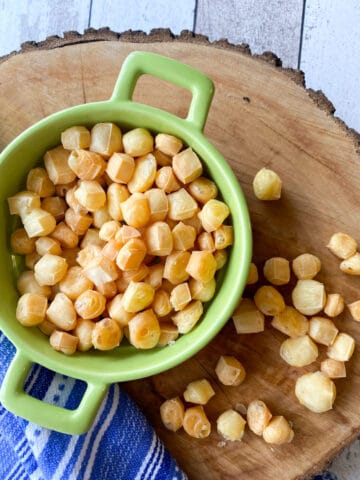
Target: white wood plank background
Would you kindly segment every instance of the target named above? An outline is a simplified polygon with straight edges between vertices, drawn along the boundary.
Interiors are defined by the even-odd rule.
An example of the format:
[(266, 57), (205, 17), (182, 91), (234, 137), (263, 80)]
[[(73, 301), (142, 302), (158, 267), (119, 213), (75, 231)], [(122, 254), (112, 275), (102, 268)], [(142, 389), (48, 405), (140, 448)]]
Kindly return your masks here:
[(303, 0), (270, 0), (260, 1), (248, 0), (234, 1), (212, 0), (198, 0), (196, 22), (195, 28), (196, 32), (208, 35), (211, 41), (224, 38), (235, 44), (248, 43), (253, 53), (262, 53), (267, 50), (273, 51), (282, 59), (284, 66), (297, 68), (301, 33)]
[(300, 68), (305, 72), (307, 85), (315, 89), (322, 89), (336, 108), (336, 115), (345, 120), (351, 126), (360, 132), (360, 103), (359, 99), (360, 91), (360, 0), (308, 0), (306, 6)]
[[(22, 42), (30, 40), (40, 41), (51, 35), (62, 35), (63, 31), (74, 30), (81, 32), (88, 27), (100, 28), (106, 26), (118, 32), (130, 29), (148, 32), (153, 28), (166, 27), (177, 33), (185, 29), (208, 35), (211, 41), (226, 37), (232, 43), (248, 43), (253, 52), (258, 53), (268, 50), (272, 51), (282, 59), (285, 66), (300, 67), (305, 73), (307, 87), (322, 89), (335, 106), (338, 114), (350, 126), (360, 131), (360, 0), (0, 0), (0, 56), (19, 49)], [(358, 441), (340, 455), (330, 469), (337, 474), (339, 480), (360, 480), (360, 442)]]
[(40, 41), (51, 35), (61, 35), (64, 31), (75, 30), (81, 32), (88, 27), (91, 0), (0, 0), (0, 56), (11, 52), (20, 48), (21, 43), (29, 40)]
[(96, 28), (107, 26), (113, 30), (119, 32), (125, 31), (130, 29), (135, 30), (142, 30), (148, 33), (152, 28), (165, 27), (170, 28), (172, 32), (178, 34), (184, 29), (193, 30), (195, 9), (195, 0), (181, 0), (177, 1), (159, 0), (139, 0), (135, 1), (131, 0), (122, 1), (106, 0), (92, 0), (90, 26)]

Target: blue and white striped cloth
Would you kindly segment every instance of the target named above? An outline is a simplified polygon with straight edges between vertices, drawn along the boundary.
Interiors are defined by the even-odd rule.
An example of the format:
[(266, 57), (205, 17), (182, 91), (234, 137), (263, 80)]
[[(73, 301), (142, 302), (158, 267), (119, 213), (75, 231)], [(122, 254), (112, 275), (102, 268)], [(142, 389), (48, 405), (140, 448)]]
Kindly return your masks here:
[[(18, 417), (9, 412), (0, 404), (0, 480), (143, 480), (147, 479), (164, 480), (185, 480), (186, 478), (138, 408), (115, 383), (110, 389), (102, 404), (92, 427), (87, 434), (72, 436), (45, 429)], [(24, 389), (33, 396), (62, 407), (75, 408), (79, 403), (85, 389), (85, 383), (52, 372), (37, 365), (32, 369)], [(15, 348), (0, 331), (0, 385), (4, 377), (7, 368), (15, 352)]]

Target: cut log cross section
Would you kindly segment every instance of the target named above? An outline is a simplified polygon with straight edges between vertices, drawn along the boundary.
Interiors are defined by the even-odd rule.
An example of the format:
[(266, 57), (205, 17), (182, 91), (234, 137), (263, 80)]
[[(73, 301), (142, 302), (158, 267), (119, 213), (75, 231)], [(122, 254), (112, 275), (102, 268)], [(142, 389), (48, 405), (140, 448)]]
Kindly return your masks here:
[[(254, 261), (261, 267), (266, 258), (280, 255), (290, 260), (301, 253), (310, 252), (321, 257), (323, 268), (319, 279), (325, 283), (328, 292), (340, 292), (348, 303), (358, 299), (360, 279), (347, 277), (339, 269), (338, 260), (325, 248), (330, 236), (337, 231), (347, 232), (360, 239), (356, 197), (360, 183), (360, 136), (334, 116), (334, 108), (322, 93), (306, 90), (302, 72), (282, 68), (279, 59), (271, 53), (253, 57), (247, 45), (234, 46), (225, 41), (209, 43), (207, 38), (186, 31), (176, 37), (167, 30), (155, 30), (149, 35), (139, 32), (114, 33), (107, 29), (88, 30), (83, 35), (68, 31), (63, 38), (51, 37), (40, 43), (26, 42), (20, 51), (0, 59), (0, 149), (4, 147), (23, 130), (51, 113), (80, 103), (104, 100), (110, 97), (121, 65), (128, 54), (135, 50), (149, 51), (169, 56), (203, 71), (214, 81), (216, 90), (204, 133), (231, 165), (247, 197), (254, 233)], [(141, 407), (168, 448), (191, 479), (223, 479), (262, 480), (279, 478), (293, 480), (307, 477), (323, 469), (333, 456), (360, 433), (360, 359), (357, 351), (347, 367), (348, 379), (337, 381), (338, 394), (334, 411), (316, 416), (299, 405), (294, 394), (295, 380), (304, 370), (286, 366), (278, 354), (283, 335), (268, 326), (263, 334), (237, 336), (231, 321), (215, 339), (195, 357), (168, 372), (143, 380), (122, 385)], [(220, 413), (241, 403), (246, 405), (257, 397), (264, 400), (276, 415), (283, 415), (294, 423), (295, 438), (292, 444), (271, 448), (247, 430), (241, 442), (228, 442), (222, 449), (218, 445), (221, 438), (216, 432), (216, 419)], [(206, 377), (213, 383), (216, 394), (205, 408), (214, 430), (207, 439), (196, 441), (181, 431), (175, 434), (165, 429), (160, 420), (159, 406), (165, 399), (182, 394), (188, 382)], [(133, 97), (138, 101), (158, 106), (180, 116), (186, 116), (190, 95), (181, 95), (173, 86), (146, 76), (139, 81)], [(277, 202), (260, 202), (252, 193), (252, 181), (256, 172), (264, 166), (274, 169), (283, 180), (283, 198)], [(223, 387), (216, 381), (215, 368), (219, 355), (236, 355), (245, 364), (247, 379), (238, 387)], [(346, 312), (337, 323), (340, 327), (360, 341), (359, 327)], [(281, 287), (289, 304), (290, 297), (288, 287)]]

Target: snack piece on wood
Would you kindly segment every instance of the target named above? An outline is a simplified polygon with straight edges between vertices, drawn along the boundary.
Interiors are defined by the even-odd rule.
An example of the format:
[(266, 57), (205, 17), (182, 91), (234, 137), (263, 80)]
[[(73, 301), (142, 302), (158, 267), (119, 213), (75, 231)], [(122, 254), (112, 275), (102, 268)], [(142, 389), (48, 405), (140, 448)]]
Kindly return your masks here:
[(256, 173), (253, 182), (253, 188), (255, 196), (260, 200), (270, 201), (273, 200), (279, 200), (281, 196), (282, 182), (280, 178), (277, 173), (270, 169), (264, 167)]
[(299, 280), (313, 279), (317, 275), (321, 268), (321, 263), (320, 259), (316, 256), (308, 253), (304, 253), (295, 258), (292, 262), (292, 268), (294, 273)]
[(332, 409), (336, 396), (336, 388), (334, 382), (323, 373), (319, 371), (305, 374), (299, 377), (296, 382), (295, 390), (295, 394), (300, 403), (313, 412), (318, 413), (322, 413)]
[(357, 249), (357, 243), (355, 239), (349, 235), (341, 232), (338, 232), (332, 235), (327, 246), (332, 253), (338, 257), (342, 259), (346, 259), (350, 257), (356, 253)]
[(171, 399), (167, 400), (161, 404), (160, 409), (160, 413), (161, 419), (165, 427), (169, 430), (175, 432), (181, 428), (183, 423), (185, 410), (182, 402), (179, 396)]
[(240, 441), (243, 437), (245, 430), (246, 421), (244, 419), (238, 412), (232, 409), (229, 409), (222, 413), (217, 419), (217, 430), (220, 435), (226, 440), (231, 441)]

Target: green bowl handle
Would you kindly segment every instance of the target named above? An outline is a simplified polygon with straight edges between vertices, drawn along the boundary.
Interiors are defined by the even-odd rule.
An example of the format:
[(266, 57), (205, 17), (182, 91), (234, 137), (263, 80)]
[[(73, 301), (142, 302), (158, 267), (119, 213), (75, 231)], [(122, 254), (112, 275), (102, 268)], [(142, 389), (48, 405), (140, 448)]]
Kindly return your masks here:
[(33, 363), (18, 350), (8, 369), (2, 385), (0, 399), (5, 408), (17, 415), (46, 428), (68, 434), (75, 435), (79, 435), (88, 431), (91, 426), (96, 415), (102, 400), (107, 391), (109, 386), (105, 384), (97, 384), (88, 382), (86, 390), (79, 406), (74, 410), (70, 410), (50, 404), (35, 398), (27, 394), (24, 390), (23, 386), (31, 367)]
[(131, 101), (133, 92), (139, 77), (144, 74), (149, 74), (189, 90), (192, 94), (192, 98), (186, 120), (194, 127), (202, 131), (206, 122), (208, 112), (214, 92), (214, 86), (212, 81), (207, 76), (195, 69), (189, 66), (174, 60), (157, 54), (146, 52), (137, 51), (131, 53), (125, 60), (123, 64), (110, 101)]

